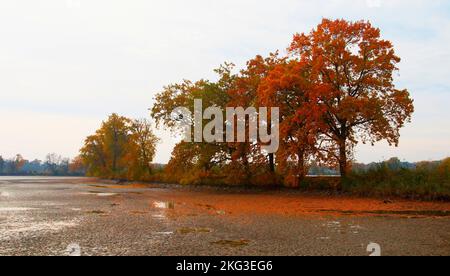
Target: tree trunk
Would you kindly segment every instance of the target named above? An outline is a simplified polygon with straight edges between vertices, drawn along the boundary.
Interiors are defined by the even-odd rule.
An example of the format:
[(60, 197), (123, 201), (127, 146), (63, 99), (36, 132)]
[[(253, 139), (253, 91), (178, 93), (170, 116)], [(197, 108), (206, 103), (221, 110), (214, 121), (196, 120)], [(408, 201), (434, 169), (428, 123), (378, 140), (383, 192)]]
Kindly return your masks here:
[(345, 178), (348, 174), (348, 164), (347, 155), (346, 140), (344, 139), (339, 142), (339, 165), (340, 173), (341, 177)]
[(269, 166), (270, 172), (275, 172), (275, 168), (274, 155), (275, 154), (271, 153), (269, 155)]
[(247, 154), (245, 152), (244, 155), (242, 158), (245, 173), (245, 177), (246, 185), (250, 185), (251, 183), (251, 179), (252, 175), (250, 169), (250, 165)]
[(305, 167), (305, 155), (304, 151), (299, 151), (298, 155), (298, 159), (297, 182), (298, 187), (300, 187), (302, 183), (305, 179), (305, 177), (307, 173)]

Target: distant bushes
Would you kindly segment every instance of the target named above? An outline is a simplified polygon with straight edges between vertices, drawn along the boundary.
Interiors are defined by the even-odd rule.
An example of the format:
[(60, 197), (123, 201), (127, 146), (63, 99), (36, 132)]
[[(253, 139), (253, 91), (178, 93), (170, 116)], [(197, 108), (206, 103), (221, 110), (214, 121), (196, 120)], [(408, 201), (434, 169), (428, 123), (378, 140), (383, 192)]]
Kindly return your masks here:
[(432, 162), (422, 162), (406, 165), (395, 158), (387, 161), (371, 165), (365, 169), (354, 169), (352, 173), (342, 182), (342, 190), (346, 192), (362, 195), (387, 196), (397, 196), (411, 198), (437, 200), (450, 200), (450, 157), (442, 161)]

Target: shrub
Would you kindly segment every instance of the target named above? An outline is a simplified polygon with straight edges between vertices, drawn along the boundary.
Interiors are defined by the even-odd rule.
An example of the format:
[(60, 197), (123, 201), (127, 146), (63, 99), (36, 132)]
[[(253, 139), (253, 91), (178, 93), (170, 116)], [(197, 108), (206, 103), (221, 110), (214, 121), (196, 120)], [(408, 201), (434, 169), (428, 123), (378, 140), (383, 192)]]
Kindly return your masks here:
[(401, 163), (389, 161), (380, 163), (373, 165), (367, 170), (359, 170), (349, 175), (343, 182), (343, 190), (352, 193), (363, 195), (390, 196), (396, 196), (412, 198), (429, 199), (433, 200), (438, 199), (450, 199), (450, 180), (449, 176), (450, 168), (450, 157), (440, 162), (422, 162), (418, 163), (413, 167), (403, 167), (398, 165)]

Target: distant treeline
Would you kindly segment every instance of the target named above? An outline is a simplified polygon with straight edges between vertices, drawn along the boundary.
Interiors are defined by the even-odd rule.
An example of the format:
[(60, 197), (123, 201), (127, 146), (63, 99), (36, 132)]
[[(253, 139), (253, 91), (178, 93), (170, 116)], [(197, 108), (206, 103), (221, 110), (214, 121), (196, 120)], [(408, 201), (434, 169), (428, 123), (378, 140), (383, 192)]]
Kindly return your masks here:
[(13, 158), (5, 159), (0, 155), (0, 175), (17, 176), (83, 176), (87, 173), (80, 158), (75, 158), (71, 160), (68, 158), (64, 158), (59, 155), (53, 153), (46, 156), (45, 160), (37, 160), (37, 159), (30, 161), (24, 158), (22, 155), (18, 154)]
[(388, 161), (366, 165), (358, 164), (353, 165), (352, 173), (342, 182), (342, 190), (360, 195), (392, 196), (396, 196), (412, 198), (438, 200), (436, 199), (450, 200), (450, 157), (440, 161), (426, 161), (414, 163), (402, 162), (397, 158), (393, 158)]
[(344, 178), (328, 176), (339, 173), (336, 170), (324, 168), (313, 164), (310, 167), (309, 176), (302, 183), (299, 188), (303, 190), (312, 190), (337, 191), (360, 196), (371, 196), (387, 198), (396, 197), (425, 200), (441, 200), (450, 201), (450, 157), (440, 161), (423, 161), (414, 163), (403, 161), (395, 157), (388, 160), (380, 162), (373, 162), (369, 164), (356, 163), (352, 163), (350, 173)]

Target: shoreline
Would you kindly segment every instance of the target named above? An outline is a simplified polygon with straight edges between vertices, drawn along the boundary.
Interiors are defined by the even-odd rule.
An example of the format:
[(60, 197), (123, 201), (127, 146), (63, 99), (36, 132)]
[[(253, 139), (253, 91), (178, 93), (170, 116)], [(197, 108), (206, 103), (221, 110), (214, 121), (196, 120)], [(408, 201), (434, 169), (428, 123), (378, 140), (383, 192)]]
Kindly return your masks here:
[(150, 181), (129, 181), (94, 178), (98, 181), (111, 183), (111, 184), (124, 186), (131, 185), (135, 185), (158, 186), (162, 188), (175, 189), (191, 191), (198, 191), (207, 190), (220, 191), (232, 193), (253, 192), (263, 193), (272, 192), (284, 192), (290, 194), (320, 196), (334, 198), (347, 197), (361, 199), (370, 199), (383, 200), (389, 202), (397, 200), (404, 200), (422, 202), (437, 202), (450, 203), (450, 197), (433, 198), (417, 195), (392, 195), (368, 194), (345, 191), (337, 189), (308, 189), (271, 185), (260, 186), (246, 185), (225, 185), (195, 184), (185, 185), (174, 183), (170, 183)]

